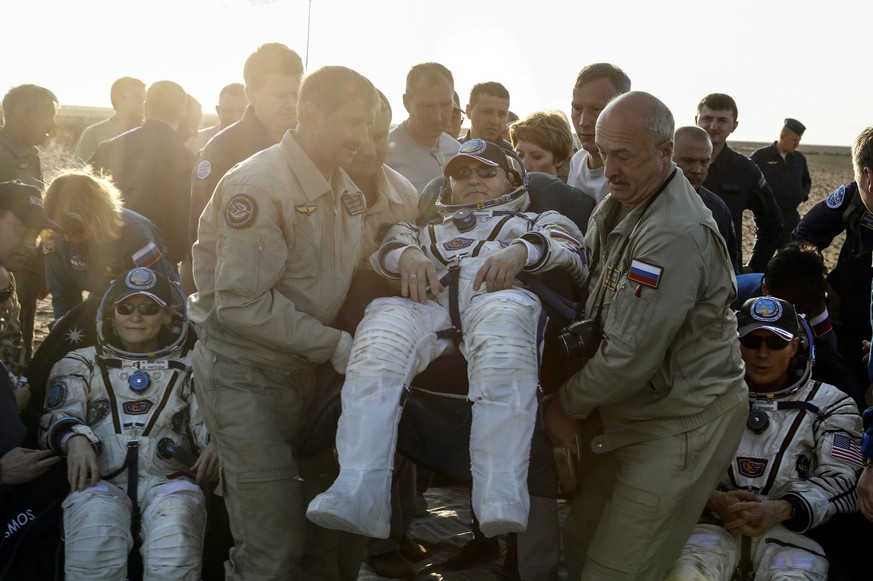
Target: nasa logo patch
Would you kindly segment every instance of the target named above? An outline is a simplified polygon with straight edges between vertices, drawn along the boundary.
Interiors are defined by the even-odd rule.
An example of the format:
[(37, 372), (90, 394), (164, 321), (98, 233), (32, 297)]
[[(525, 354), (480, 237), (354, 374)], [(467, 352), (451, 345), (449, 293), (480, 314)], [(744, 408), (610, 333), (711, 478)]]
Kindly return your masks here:
[(211, 173), (211, 162), (207, 160), (203, 160), (197, 164), (196, 173), (198, 179), (202, 180), (207, 178)]
[(842, 204), (845, 198), (845, 186), (841, 186), (829, 195), (826, 201), (827, 207), (834, 209), (838, 209)]
[(764, 459), (745, 457), (737, 457), (736, 460), (739, 473), (744, 476), (751, 478), (758, 478), (762, 476), (768, 463), (768, 459)]
[(225, 209), (225, 220), (228, 226), (237, 229), (241, 229), (249, 227), (254, 221), (257, 216), (258, 208), (256, 203), (250, 196), (242, 194), (238, 194), (230, 200)]
[(64, 381), (57, 381), (50, 389), (46, 397), (46, 408), (50, 410), (56, 409), (62, 406), (66, 401), (68, 393), (68, 387)]

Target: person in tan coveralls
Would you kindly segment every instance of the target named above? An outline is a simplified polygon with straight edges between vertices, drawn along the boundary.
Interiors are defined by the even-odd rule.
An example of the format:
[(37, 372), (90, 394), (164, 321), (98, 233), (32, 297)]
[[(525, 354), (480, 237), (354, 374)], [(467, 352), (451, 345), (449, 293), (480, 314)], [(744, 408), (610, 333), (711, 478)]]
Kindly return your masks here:
[(602, 157), (610, 192), (592, 214), (585, 240), (591, 254), (591, 272), (585, 309), (587, 318), (599, 321), (602, 339), (587, 364), (564, 384), (546, 414), (550, 433), (560, 441), (568, 439), (554, 428), (562, 414), (580, 421), (579, 495), (574, 501), (563, 530), (568, 580), (661, 580), (672, 565), (734, 453), (741, 437), (748, 405), (734, 315), (729, 306), (737, 293), (730, 256), (710, 212), (672, 160), (674, 120), (668, 108), (650, 93), (629, 92), (611, 101), (596, 120), (596, 144)]
[(366, 143), (379, 99), (374, 86), (360, 74), (343, 67), (324, 67), (305, 77), (300, 89), (297, 127), (288, 131), (279, 143), (242, 162), (223, 177), (200, 219), (198, 240), (193, 249), (193, 274), (198, 292), (190, 297), (190, 315), (200, 337), (194, 353), (195, 379), (206, 422), (220, 455), (223, 491), (235, 544), (225, 565), (227, 579), (303, 579), (304, 511), (301, 469), (295, 455), (297, 433), (315, 389), (315, 366), (330, 361), (339, 371), (345, 368), (352, 337), (331, 326), (348, 290), (353, 272), (360, 261), (365, 201), (360, 190), (341, 168)]

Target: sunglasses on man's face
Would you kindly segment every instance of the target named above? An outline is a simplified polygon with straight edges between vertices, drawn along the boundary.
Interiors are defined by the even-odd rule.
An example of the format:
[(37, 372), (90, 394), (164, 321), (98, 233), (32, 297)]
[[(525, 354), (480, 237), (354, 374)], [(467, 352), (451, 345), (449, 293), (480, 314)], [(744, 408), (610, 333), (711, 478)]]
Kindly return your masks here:
[(479, 178), (486, 179), (492, 178), (498, 175), (499, 168), (495, 166), (478, 166), (474, 168), (469, 166), (462, 166), (457, 168), (450, 173), (450, 177), (456, 180), (468, 179), (472, 174), (474, 170)]
[(0, 303), (4, 302), (11, 298), (12, 294), (15, 290), (13, 286), (11, 285), (5, 289), (0, 290)]
[(129, 304), (131, 303), (122, 302), (115, 305), (115, 310), (119, 315), (128, 316), (134, 313), (134, 311), (139, 311), (140, 314), (144, 316), (154, 316), (160, 312), (161, 308), (158, 304), (152, 302), (148, 302), (137, 305)]
[(756, 335), (747, 335), (739, 339), (741, 345), (749, 349), (756, 350), (760, 348), (762, 344), (765, 344), (768, 350), (775, 351), (782, 350), (786, 348), (790, 342), (776, 335), (768, 335), (764, 336)]

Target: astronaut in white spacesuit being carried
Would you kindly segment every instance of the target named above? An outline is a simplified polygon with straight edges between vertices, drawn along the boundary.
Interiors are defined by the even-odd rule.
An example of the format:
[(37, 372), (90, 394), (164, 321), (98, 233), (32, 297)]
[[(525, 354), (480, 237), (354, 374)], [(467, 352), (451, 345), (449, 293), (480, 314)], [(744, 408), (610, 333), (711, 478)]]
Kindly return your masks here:
[(742, 579), (826, 580), (829, 566), (822, 547), (803, 534), (837, 514), (856, 511), (856, 479), (863, 462), (859, 446), (863, 424), (853, 399), (833, 386), (810, 379), (814, 356), (809, 343), (811, 337), (790, 303), (774, 297), (764, 296), (747, 300), (737, 315), (742, 356), (745, 363), (750, 405), (747, 427), (735, 456), (718, 490), (714, 491), (707, 505), (713, 515), (706, 515), (693, 532), (666, 580), (675, 581), (729, 580), (736, 574)]
[[(67, 580), (125, 580), (128, 556), (137, 534), (142, 540), (141, 551), (145, 580), (200, 579), (206, 512), (204, 494), (194, 480), (205, 482), (217, 479), (218, 461), (210, 445), (191, 384), (191, 360), (186, 343), (185, 301), (177, 287), (164, 276), (146, 268), (136, 268), (121, 275), (108, 289), (97, 315), (98, 346), (74, 350), (52, 367), (46, 398), (46, 411), (41, 424), (41, 444), (67, 458), (69, 482), (72, 490), (63, 503), (65, 538), (65, 575)], [(195, 462), (196, 450), (204, 451)]]
[(380, 298), (370, 304), (354, 338), (342, 391), (342, 411), (336, 436), (340, 473), (333, 485), (309, 504), (307, 518), (322, 526), (385, 539), (389, 531), (391, 477), (404, 389), (432, 360), (458, 347), (468, 361), (469, 399), (473, 403), (470, 442), (473, 508), (485, 536), (526, 530), (529, 508), (527, 477), (531, 440), (536, 419), (539, 353), (546, 319), (539, 298), (515, 279), (522, 271), (534, 274), (562, 268), (578, 288), (589, 270), (578, 226), (557, 212), (523, 213), (529, 204), (524, 168), (495, 144), (476, 139), (466, 142), (445, 167), (446, 185), (436, 205), (444, 221), (419, 228), (404, 222), (392, 228), (378, 251), (371, 258), (372, 267), (390, 280), (399, 281), (403, 297)]

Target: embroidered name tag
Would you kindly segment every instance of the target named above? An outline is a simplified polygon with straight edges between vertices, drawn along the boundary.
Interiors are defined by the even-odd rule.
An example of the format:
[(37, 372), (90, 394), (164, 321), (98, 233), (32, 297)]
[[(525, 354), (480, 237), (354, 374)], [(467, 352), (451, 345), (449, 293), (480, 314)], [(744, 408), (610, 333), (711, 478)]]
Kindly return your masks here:
[(366, 207), (363, 195), (361, 192), (345, 192), (341, 198), (342, 201), (347, 211), (351, 215), (358, 215), (363, 213)]

